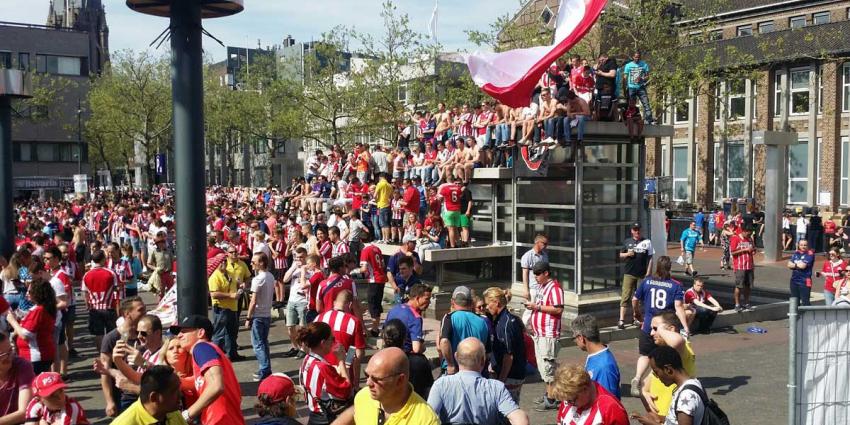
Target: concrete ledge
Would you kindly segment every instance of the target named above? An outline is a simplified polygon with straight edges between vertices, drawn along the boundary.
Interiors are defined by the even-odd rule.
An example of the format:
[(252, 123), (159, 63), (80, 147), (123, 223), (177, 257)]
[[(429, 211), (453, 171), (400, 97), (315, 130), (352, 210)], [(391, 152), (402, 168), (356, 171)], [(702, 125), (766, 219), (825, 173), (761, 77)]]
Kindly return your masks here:
[(494, 168), (478, 168), (473, 170), (473, 180), (479, 179), (490, 180), (510, 180), (512, 177), (512, 170), (508, 168)]
[(448, 249), (430, 250), (425, 251), (422, 261), (429, 262), (443, 262), (458, 261), (473, 260), (497, 257), (510, 257), (512, 254), (512, 247), (509, 245), (489, 245), (491, 246), (472, 247)]

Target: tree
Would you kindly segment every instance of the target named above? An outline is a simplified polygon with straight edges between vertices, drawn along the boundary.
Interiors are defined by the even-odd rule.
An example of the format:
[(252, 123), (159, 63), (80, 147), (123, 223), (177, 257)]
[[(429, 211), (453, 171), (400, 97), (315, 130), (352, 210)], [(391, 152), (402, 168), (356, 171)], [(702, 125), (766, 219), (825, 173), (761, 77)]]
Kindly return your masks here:
[[(112, 54), (112, 60), (102, 74), (93, 80), (88, 100), (91, 115), (85, 126), (85, 133), (92, 152), (90, 156), (93, 163), (105, 166), (112, 177), (119, 164), (126, 166), (128, 172), (134, 165), (141, 165), (148, 181), (152, 181), (152, 167), (155, 154), (168, 149), (172, 125), (170, 68), (166, 57), (157, 57), (145, 52), (126, 50)], [(140, 148), (143, 158), (138, 158), (136, 154), (136, 143)], [(142, 159), (142, 164), (134, 164), (138, 159)]]

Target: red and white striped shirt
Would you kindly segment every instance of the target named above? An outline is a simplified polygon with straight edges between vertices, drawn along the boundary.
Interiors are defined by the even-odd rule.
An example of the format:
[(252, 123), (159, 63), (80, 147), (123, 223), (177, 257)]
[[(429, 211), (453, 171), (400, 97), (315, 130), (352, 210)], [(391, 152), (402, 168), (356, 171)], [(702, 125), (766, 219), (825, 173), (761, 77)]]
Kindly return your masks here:
[(372, 283), (383, 284), (387, 282), (386, 267), (381, 249), (374, 244), (370, 244), (361, 251), (360, 260), (361, 267), (366, 265), (369, 282)]
[(345, 254), (349, 253), (350, 251), (348, 244), (341, 240), (336, 243), (332, 244), (332, 258)]
[(392, 220), (402, 220), (404, 209), (402, 205), (401, 206), (402, 199), (394, 199), (391, 201), (392, 209)]
[[(362, 322), (355, 316), (349, 313), (334, 309), (326, 312), (317, 317), (317, 321), (327, 323), (331, 328), (334, 336), (335, 342), (343, 347), (346, 353), (352, 345), (356, 349), (366, 349), (366, 343), (364, 335)], [(328, 361), (332, 364), (336, 364), (341, 360), (346, 359), (336, 359), (332, 352), (328, 356)]]
[[(733, 270), (753, 270), (753, 252), (743, 252), (745, 253), (733, 254)], [(731, 237), (730, 242), (730, 252), (733, 253), (741, 249), (747, 250), (755, 248), (752, 238), (746, 238), (739, 234)]]
[(627, 425), (630, 423), (624, 406), (611, 394), (599, 384), (595, 382), (593, 384), (597, 390), (597, 398), (593, 401), (591, 405), (581, 410), (572, 404), (562, 401), (558, 409), (557, 422), (558, 425)]
[(90, 309), (99, 310), (115, 309), (118, 300), (116, 292), (118, 285), (118, 278), (114, 271), (102, 266), (97, 265), (86, 273), (83, 278), (82, 289), (86, 294), (86, 299)]
[(332, 259), (332, 255), (333, 249), (332, 244), (329, 240), (325, 240), (319, 244), (318, 251), (321, 258), (321, 269), (327, 269), (328, 265), (328, 260)]
[(343, 399), (347, 399), (350, 395), (352, 387), (351, 383), (340, 376), (334, 367), (321, 357), (313, 353), (309, 353), (304, 359), (302, 363), (299, 375), (301, 385), (306, 389), (308, 409), (312, 412), (317, 413), (322, 413), (318, 400), (326, 400), (332, 398)]
[[(149, 366), (157, 365), (159, 362), (162, 355), (164, 355), (165, 347), (161, 347), (160, 349), (155, 352), (150, 352), (152, 351), (146, 349), (142, 355), (143, 359), (147, 362)], [(146, 369), (142, 365), (135, 370), (140, 373), (144, 373)]]
[(29, 403), (25, 411), (25, 415), (26, 423), (38, 423), (43, 420), (47, 423), (57, 425), (81, 425), (90, 423), (86, 417), (84, 410), (78, 402), (70, 397), (66, 397), (65, 407), (58, 411), (50, 412), (38, 397), (34, 397)]
[[(531, 314), (531, 322), (534, 335), (544, 337), (559, 338), (561, 330), (561, 315), (555, 315), (536, 310)], [(535, 304), (539, 306), (562, 306), (564, 303), (564, 295), (560, 283), (553, 279), (548, 282), (538, 291), (534, 300)]]
[(286, 243), (283, 239), (279, 239), (271, 244), (271, 247), (277, 254), (274, 259), (274, 269), (279, 270), (284, 270), (288, 268), (286, 258)]

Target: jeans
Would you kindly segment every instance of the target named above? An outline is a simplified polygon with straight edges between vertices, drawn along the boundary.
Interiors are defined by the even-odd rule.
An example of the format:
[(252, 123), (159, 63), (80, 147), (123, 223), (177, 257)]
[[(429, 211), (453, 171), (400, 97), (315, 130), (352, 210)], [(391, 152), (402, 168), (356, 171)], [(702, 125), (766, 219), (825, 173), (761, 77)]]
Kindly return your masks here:
[(835, 299), (835, 294), (824, 290), (823, 294), (825, 303), (823, 305), (830, 306), (834, 303)]
[(11, 309), (13, 310), (17, 309), (20, 302), (24, 300), (25, 295), (21, 293), (10, 293), (8, 294), (4, 294), (4, 297), (9, 304)]
[(434, 184), (433, 183), (438, 181), (440, 177), (439, 175), (439, 171), (438, 167), (432, 165), (431, 170), (431, 179), (430, 183)]
[(544, 120), (544, 129), (547, 138), (557, 139), (557, 124), (558, 118), (553, 117), (548, 119)]
[(233, 357), (237, 355), (237, 346), (238, 318), (235, 311), (213, 305), (213, 328), (212, 342), (221, 348), (229, 357)]
[(268, 338), (271, 319), (267, 317), (265, 318), (254, 318), (252, 322), (252, 330), (251, 338), (253, 349), (259, 365), (258, 374), (261, 379), (266, 377), (271, 374), (270, 355), (269, 351)]
[(643, 114), (644, 122), (648, 123), (652, 121), (652, 114), (647, 93), (646, 89), (645, 87), (635, 88), (629, 88), (628, 90), (629, 100), (636, 98), (640, 101), (643, 109)]
[(790, 285), (790, 297), (797, 297), (799, 300), (799, 305), (807, 306), (810, 305), (810, 298), (811, 288), (804, 285), (798, 285), (792, 282)]
[(510, 139), (510, 128), (509, 124), (501, 123), (496, 126), (496, 139), (497, 145), (501, 145), (507, 143)]
[(568, 117), (564, 117), (563, 126), (564, 137), (567, 142), (571, 142), (571, 136), (572, 128), (575, 127), (576, 129), (576, 139), (581, 142), (583, 139), (585, 129), (586, 121), (589, 120), (589, 116), (585, 115), (576, 115), (572, 120)]
[(380, 227), (378, 214), (376, 213), (377, 214), (373, 214), (371, 218), (373, 231), (375, 240), (381, 240), (382, 238)]

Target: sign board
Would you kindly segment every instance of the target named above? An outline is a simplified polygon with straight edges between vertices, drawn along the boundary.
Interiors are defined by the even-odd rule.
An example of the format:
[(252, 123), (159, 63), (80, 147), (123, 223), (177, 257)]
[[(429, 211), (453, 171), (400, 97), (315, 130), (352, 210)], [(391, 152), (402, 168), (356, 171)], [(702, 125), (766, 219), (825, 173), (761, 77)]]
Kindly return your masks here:
[(818, 204), (819, 205), (831, 205), (831, 192), (825, 191), (819, 193)]
[(644, 193), (647, 194), (652, 194), (656, 193), (656, 180), (653, 178), (649, 178), (645, 180), (644, 185)]
[(75, 193), (88, 193), (88, 176), (85, 174), (76, 174), (73, 176), (74, 188)]

